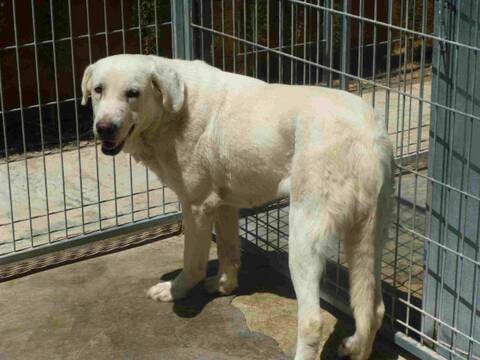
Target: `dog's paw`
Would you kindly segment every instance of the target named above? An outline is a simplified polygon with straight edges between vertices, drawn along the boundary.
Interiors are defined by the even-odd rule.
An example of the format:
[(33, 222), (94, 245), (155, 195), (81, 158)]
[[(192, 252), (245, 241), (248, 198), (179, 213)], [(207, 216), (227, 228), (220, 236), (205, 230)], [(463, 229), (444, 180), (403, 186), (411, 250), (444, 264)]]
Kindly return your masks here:
[(230, 279), (223, 274), (222, 276), (218, 276), (218, 275), (207, 278), (204, 283), (205, 290), (210, 294), (214, 294), (219, 293), (223, 295), (227, 295), (232, 293), (238, 286), (238, 282), (234, 279), (230, 278)]
[(147, 295), (154, 300), (164, 302), (170, 302), (174, 300), (176, 300), (175, 299), (172, 292), (172, 284), (171, 280), (166, 282), (161, 282), (153, 286), (147, 291)]
[(367, 349), (363, 348), (361, 343), (357, 337), (354, 335), (343, 339), (338, 349), (338, 357), (343, 360), (349, 359), (350, 360), (364, 360), (368, 359)]

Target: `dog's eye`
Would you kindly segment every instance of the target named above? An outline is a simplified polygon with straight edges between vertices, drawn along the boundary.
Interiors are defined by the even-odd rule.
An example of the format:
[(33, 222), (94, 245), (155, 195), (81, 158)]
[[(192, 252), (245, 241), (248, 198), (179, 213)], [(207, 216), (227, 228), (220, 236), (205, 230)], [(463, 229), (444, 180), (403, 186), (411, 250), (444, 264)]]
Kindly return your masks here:
[(140, 92), (136, 89), (131, 89), (127, 90), (126, 94), (127, 98), (138, 98), (140, 94)]
[(102, 86), (98, 85), (100, 86), (96, 86), (94, 89), (94, 90), (97, 94), (101, 94), (103, 90)]

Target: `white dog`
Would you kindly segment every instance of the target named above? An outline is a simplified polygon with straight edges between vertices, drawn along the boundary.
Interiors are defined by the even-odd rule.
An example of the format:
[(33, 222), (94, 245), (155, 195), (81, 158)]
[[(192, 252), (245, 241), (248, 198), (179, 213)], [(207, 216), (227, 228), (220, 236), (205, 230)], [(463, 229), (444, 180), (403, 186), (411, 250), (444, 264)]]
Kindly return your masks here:
[(339, 354), (355, 360), (367, 359), (384, 314), (380, 277), (382, 240), (386, 238), (391, 210), (392, 184), (392, 150), (383, 122), (375, 118), (372, 108), (359, 97), (345, 92), (320, 87), (271, 84), (255, 79), (222, 71), (199, 61), (172, 60), (153, 56), (119, 55), (102, 59), (86, 68), (82, 82), (83, 105), (91, 93), (94, 115), (94, 131), (102, 143), (102, 151), (108, 155), (114, 155), (123, 150), (155, 172), (164, 183), (175, 191), (181, 201), (185, 228), (184, 270), (172, 281), (158, 283), (147, 292), (154, 300), (171, 301), (185, 297), (191, 288), (205, 278), (213, 224), (218, 234), (219, 274), (205, 281), (207, 291), (228, 294), (236, 288), (240, 261), (238, 226), (238, 208), (257, 206), (283, 196), (290, 196), (290, 215), (289, 264), (298, 302), (298, 337), (295, 360), (314, 359), (318, 350), (322, 321), (319, 303), (320, 293), (319, 284), (325, 261), (325, 248), (334, 238), (343, 240), (350, 271), (351, 303), (356, 323), (356, 333), (342, 342)]

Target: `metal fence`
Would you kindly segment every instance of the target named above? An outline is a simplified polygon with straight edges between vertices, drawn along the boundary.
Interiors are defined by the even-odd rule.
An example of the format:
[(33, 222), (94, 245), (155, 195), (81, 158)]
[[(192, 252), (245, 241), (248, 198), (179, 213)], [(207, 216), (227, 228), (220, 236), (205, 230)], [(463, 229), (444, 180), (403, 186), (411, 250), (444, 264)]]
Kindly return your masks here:
[[(391, 335), (397, 343), (422, 358), (480, 359), (479, 240), (480, 145), (475, 140), (479, 135), (479, 103), (474, 90), (480, 82), (476, 69), (479, 49), (479, 3), (475, 1), (376, 0), (336, 1), (331, 0), (239, 1), (196, 0), (191, 4), (191, 57), (202, 59), (220, 68), (274, 82), (335, 87), (357, 93), (373, 105), (377, 116), (384, 119), (393, 144), (397, 164), (396, 179), (397, 202), (395, 220), (383, 256), (384, 298), (387, 310), (383, 333)], [(241, 221), (242, 236), (280, 259), (286, 259), (288, 236), (288, 203), (257, 211)], [(323, 297), (340, 309), (348, 311), (348, 279), (342, 249), (339, 243), (330, 253), (323, 289)]]
[[(391, 336), (402, 347), (422, 358), (480, 359), (480, 215), (480, 114), (480, 103), (477, 96), (480, 4), (474, 0), (306, 0), (251, 0), (101, 1), (77, 0), (45, 3), (12, 0), (0, 9), (0, 46), (0, 85), (2, 148), (0, 155), (1, 200), (0, 219), (0, 262), (7, 262), (44, 251), (98, 238), (108, 228), (123, 230), (179, 217), (179, 209), (175, 196), (147, 171), (124, 156), (107, 159), (99, 155), (90, 131), (89, 109), (83, 110), (79, 106), (79, 79), (86, 64), (106, 55), (124, 52), (140, 52), (187, 58), (200, 58), (225, 70), (260, 78), (264, 81), (337, 87), (359, 94), (373, 105), (377, 116), (384, 119), (395, 149), (397, 202), (395, 218), (383, 256), (384, 298), (387, 310), (383, 333)], [(244, 213), (240, 226), (241, 236), (285, 270), (288, 239), (288, 200)], [(348, 279), (341, 244), (330, 250), (322, 296), (341, 311), (348, 311)]]
[(131, 0), (94, 2), (86, 0), (54, 1), (13, 1), (1, 1), (0, 12), (0, 122), (0, 183), (3, 187), (0, 191), (0, 260), (4, 263), (92, 240), (106, 229), (141, 225), (146, 221), (155, 219), (154, 223), (168, 215), (179, 215), (177, 198), (150, 172), (124, 154), (111, 159), (101, 155), (91, 130), (91, 108), (80, 107), (80, 80), (85, 67), (100, 58), (117, 53), (151, 53), (167, 56), (172, 55), (171, 14), (169, 2)]

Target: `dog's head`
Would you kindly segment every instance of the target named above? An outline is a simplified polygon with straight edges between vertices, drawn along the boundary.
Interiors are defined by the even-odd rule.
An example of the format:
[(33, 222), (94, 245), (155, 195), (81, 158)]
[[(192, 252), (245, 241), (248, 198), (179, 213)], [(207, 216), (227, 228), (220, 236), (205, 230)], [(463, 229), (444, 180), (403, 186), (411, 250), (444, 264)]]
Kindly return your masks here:
[(180, 76), (168, 60), (153, 56), (133, 55), (115, 55), (100, 60), (85, 69), (81, 85), (83, 95), (82, 100), (82, 106), (87, 103), (89, 94), (91, 95), (94, 118), (93, 130), (98, 139), (102, 140), (102, 153), (109, 155), (115, 155), (121, 151), (125, 143), (134, 132), (145, 130), (156, 119), (161, 119), (165, 112), (172, 113), (178, 112), (182, 109), (185, 98), (185, 86)]

